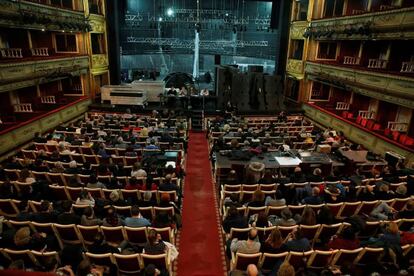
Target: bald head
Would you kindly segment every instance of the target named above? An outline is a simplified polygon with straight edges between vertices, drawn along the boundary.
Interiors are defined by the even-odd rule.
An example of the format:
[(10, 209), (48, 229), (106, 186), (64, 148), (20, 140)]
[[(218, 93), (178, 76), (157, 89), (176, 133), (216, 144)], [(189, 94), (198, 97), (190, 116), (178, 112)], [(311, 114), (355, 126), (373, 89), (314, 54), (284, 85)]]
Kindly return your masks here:
[(312, 190), (312, 195), (315, 196), (319, 196), (320, 190), (318, 187), (313, 187)]
[(248, 239), (251, 240), (255, 240), (257, 236), (257, 230), (254, 228), (252, 228), (249, 232)]
[(248, 266), (246, 272), (248, 276), (255, 276), (259, 275), (259, 272), (256, 266), (257, 265), (251, 264), (249, 265)]

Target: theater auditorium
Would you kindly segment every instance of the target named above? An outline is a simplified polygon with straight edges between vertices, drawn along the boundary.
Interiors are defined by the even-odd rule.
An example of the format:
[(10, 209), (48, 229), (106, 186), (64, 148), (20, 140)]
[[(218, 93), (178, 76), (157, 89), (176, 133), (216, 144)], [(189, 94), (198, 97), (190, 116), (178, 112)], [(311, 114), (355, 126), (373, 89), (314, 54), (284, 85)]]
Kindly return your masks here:
[(414, 275), (414, 0), (0, 0), (0, 276), (124, 276), (249, 276)]

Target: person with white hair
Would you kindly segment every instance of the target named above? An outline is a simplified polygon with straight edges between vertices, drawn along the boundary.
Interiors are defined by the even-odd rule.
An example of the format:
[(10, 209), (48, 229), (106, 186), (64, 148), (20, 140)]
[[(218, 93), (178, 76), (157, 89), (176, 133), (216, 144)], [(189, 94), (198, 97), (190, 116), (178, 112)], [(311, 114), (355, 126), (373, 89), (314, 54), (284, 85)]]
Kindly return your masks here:
[(68, 174), (78, 174), (79, 172), (78, 165), (77, 167), (77, 162), (74, 160), (73, 160), (69, 162), (69, 168), (67, 168), (65, 172)]
[(255, 184), (259, 182), (259, 181), (262, 177), (265, 169), (265, 164), (261, 162), (251, 162), (247, 167), (247, 180), (251, 183)]

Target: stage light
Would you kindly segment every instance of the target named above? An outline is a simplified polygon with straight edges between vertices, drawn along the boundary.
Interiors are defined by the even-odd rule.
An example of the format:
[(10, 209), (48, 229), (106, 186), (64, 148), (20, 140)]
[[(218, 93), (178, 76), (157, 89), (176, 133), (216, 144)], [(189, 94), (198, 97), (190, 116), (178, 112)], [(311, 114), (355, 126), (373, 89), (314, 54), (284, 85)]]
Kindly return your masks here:
[(171, 17), (172, 15), (173, 17), (174, 12), (172, 8), (168, 8), (167, 13), (167, 15)]
[(158, 21), (161, 22), (163, 21), (163, 18), (161, 17), (159, 17)]
[(227, 17), (230, 15), (227, 13), (224, 15)]

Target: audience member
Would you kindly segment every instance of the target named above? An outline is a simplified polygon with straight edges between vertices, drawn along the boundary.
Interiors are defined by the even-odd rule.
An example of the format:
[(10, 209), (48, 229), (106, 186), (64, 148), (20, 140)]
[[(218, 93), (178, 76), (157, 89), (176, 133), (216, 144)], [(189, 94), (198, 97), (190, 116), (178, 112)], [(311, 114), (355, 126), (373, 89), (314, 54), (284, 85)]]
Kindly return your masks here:
[(63, 200), (62, 207), (63, 213), (59, 214), (57, 218), (57, 223), (62, 224), (80, 224), (80, 217), (77, 215), (73, 213), (72, 202), (69, 200), (65, 200), (64, 202)]
[(237, 253), (251, 254), (260, 252), (260, 249), (261, 245), (258, 239), (258, 234), (256, 229), (252, 228), (249, 232), (247, 240), (239, 240), (235, 237), (231, 242), (231, 246), (230, 248), (232, 252)]
[(139, 208), (137, 205), (135, 205), (131, 207), (131, 217), (127, 217), (125, 220), (125, 226), (132, 227), (140, 227), (151, 226), (151, 223), (145, 218), (141, 216)]

